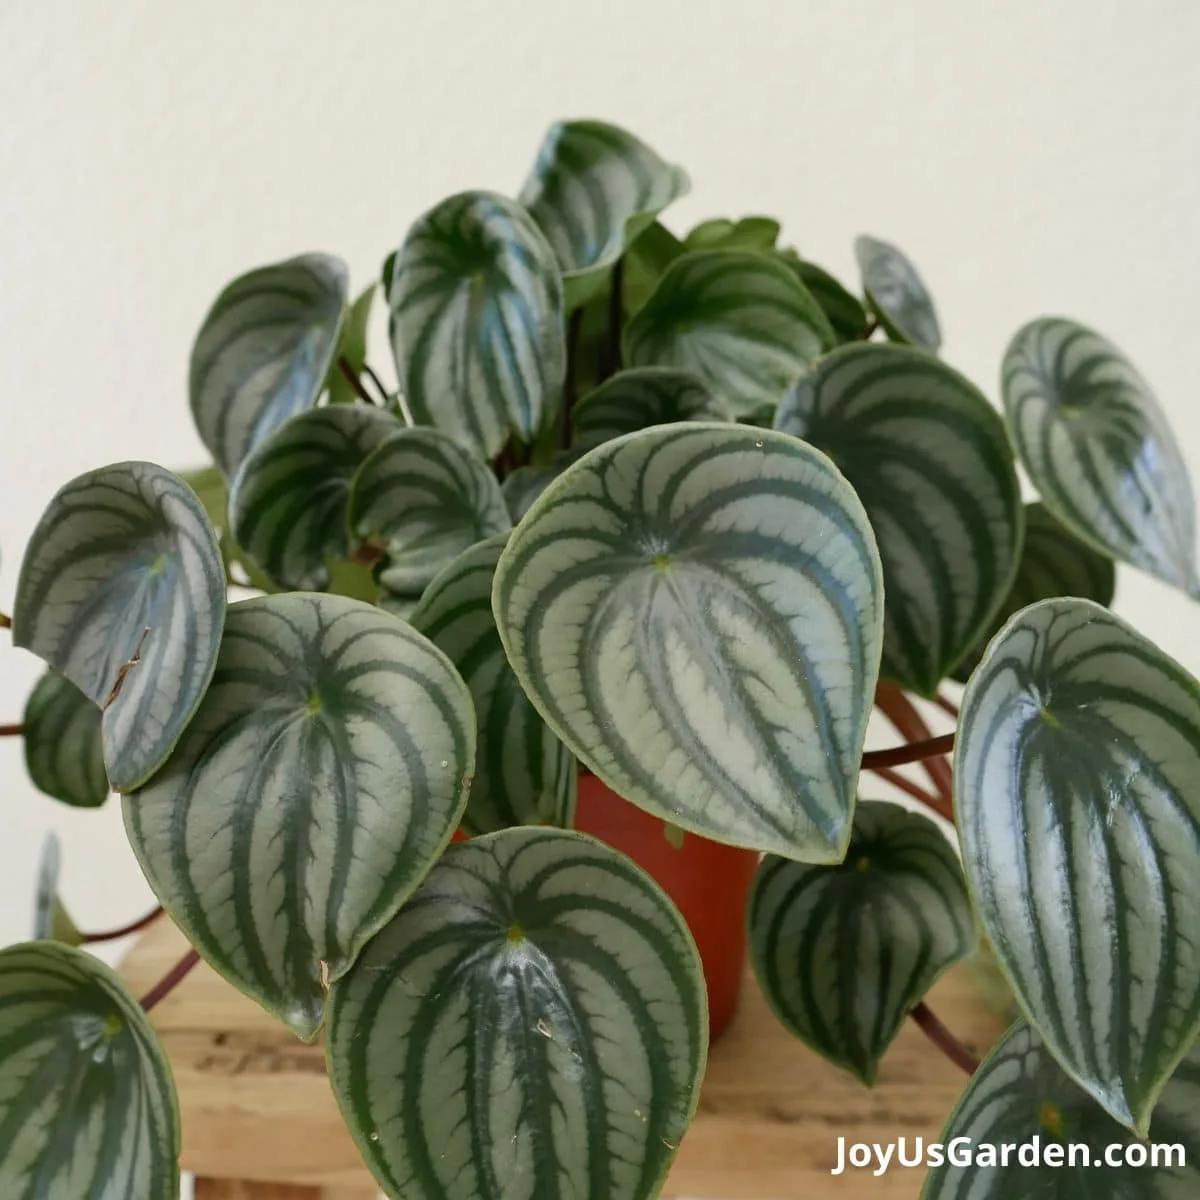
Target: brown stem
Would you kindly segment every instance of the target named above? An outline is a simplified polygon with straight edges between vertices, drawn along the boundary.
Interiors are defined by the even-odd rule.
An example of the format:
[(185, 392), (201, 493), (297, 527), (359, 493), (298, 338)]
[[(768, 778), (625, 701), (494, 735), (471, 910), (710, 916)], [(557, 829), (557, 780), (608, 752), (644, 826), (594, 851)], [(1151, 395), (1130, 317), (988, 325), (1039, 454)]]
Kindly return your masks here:
[(11, 629), (12, 625), (12, 620), (6, 613), (0, 613), (0, 628)]
[(569, 448), (571, 440), (571, 423), (572, 413), (577, 397), (576, 378), (576, 369), (577, 349), (583, 314), (583, 308), (576, 308), (571, 314), (568, 324), (566, 344), (566, 366), (563, 393), (563, 410), (562, 445), (564, 449)]
[(968, 1075), (972, 1075), (978, 1070), (980, 1062), (942, 1023), (922, 1000), (913, 1008), (909, 1014), (928, 1039), (952, 1062)]
[[(905, 740), (912, 742), (928, 739), (933, 736), (931, 730), (906, 694), (893, 684), (879, 684), (875, 700), (876, 706)], [(925, 760), (923, 767), (939, 797), (949, 806), (953, 804), (953, 779), (949, 764), (941, 757)]]
[(351, 364), (344, 356), (340, 356), (337, 361), (338, 369), (354, 391), (358, 398), (373, 407), (378, 406), (375, 398), (370, 395), (362, 385), (360, 377)]
[(871, 317), (864, 328), (859, 335), (859, 340), (869, 340), (879, 328), (879, 323), (877, 318)]
[(386, 388), (379, 376), (369, 364), (364, 363), (363, 368), (363, 372), (369, 377), (379, 394), (379, 398), (376, 402), (382, 407), (386, 407), (390, 401), (390, 398)]
[(959, 708), (949, 698), (940, 694), (935, 697), (934, 702), (938, 708), (953, 718), (957, 719), (959, 715)]
[(124, 926), (96, 933), (80, 933), (84, 943), (89, 943), (114, 940), (140, 931), (149, 925), (164, 913), (160, 905), (141, 918)]
[(163, 978), (139, 1001), (144, 1012), (148, 1013), (178, 985), (200, 961), (200, 956), (194, 948), (190, 948), (187, 952)]
[(877, 767), (872, 769), (873, 773), (922, 803), (931, 810), (948, 821), (953, 822), (953, 809), (941, 797), (927, 791), (912, 782), (898, 772), (887, 767)]
[(25, 731), (24, 724), (14, 724), (0, 725), (0, 737), (7, 736), (22, 736)]
[(873, 770), (879, 767), (898, 766), (950, 753), (954, 747), (955, 733), (950, 733), (916, 742), (910, 742), (903, 745), (882, 750), (864, 752), (861, 761), (861, 769)]

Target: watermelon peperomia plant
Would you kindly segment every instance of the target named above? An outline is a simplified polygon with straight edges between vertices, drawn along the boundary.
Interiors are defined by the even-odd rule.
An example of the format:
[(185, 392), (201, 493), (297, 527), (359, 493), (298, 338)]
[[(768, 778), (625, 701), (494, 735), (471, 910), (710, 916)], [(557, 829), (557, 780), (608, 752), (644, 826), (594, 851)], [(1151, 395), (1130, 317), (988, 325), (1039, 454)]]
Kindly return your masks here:
[[(106, 465), (63, 486), (34, 532), (20, 572), (11, 635), (49, 664), (19, 726), (34, 784), (65, 803), (91, 807), (120, 792), (127, 834), (155, 894), (195, 949), (140, 1005), (83, 944), (57, 898), (55, 852), (44, 863), (36, 940), (0, 952), (0, 1196), (14, 1200), (167, 1200), (177, 1192), (180, 1129), (170, 1072), (144, 1013), (201, 958), (306, 1040), (323, 1032), (334, 1091), (365, 1160), (389, 1195), (414, 1200), (574, 1197), (633, 1200), (656, 1195), (695, 1108), (709, 1038), (704, 984), (693, 936), (663, 890), (625, 856), (571, 829), (580, 770), (666, 823), (672, 839), (698, 836), (764, 853), (747, 916), (753, 965), (785, 1027), (868, 1085), (906, 1015), (971, 1074), (945, 1138), (1106, 1143), (1152, 1136), (1188, 1146), (1186, 1168), (1089, 1173), (1089, 1197), (1182, 1197), (1200, 1184), (1200, 699), (1197, 681), (1110, 611), (1116, 559), (1198, 595), (1191, 485), (1165, 420), (1144, 380), (1111, 343), (1070, 319), (1037, 318), (1014, 335), (1000, 372), (1004, 415), (942, 359), (935, 308), (911, 263), (884, 241), (858, 240), (864, 299), (790, 248), (769, 218), (706, 221), (680, 239), (658, 219), (688, 179), (633, 136), (597, 121), (554, 126), (517, 198), (481, 191), (452, 196), (418, 219), (382, 271), (398, 390), (365, 363), (374, 282), (351, 304), (341, 261), (314, 253), (249, 272), (225, 288), (202, 323), (189, 367), (190, 408), (213, 465), (186, 476), (143, 461)], [(923, 997), (942, 971), (973, 954), (982, 929), (1022, 1015), (981, 1065), (928, 1010)], [(1082, 1195), (1072, 1170), (1034, 1174), (981, 1165), (934, 1167), (928, 1199)], [(867, 723), (879, 706), (908, 743), (864, 753)], [(857, 798), (865, 771), (907, 790), (911, 807)], [(911, 695), (956, 714), (956, 733), (933, 738)], [(1042, 501), (1022, 507), (1017, 458)], [(934, 791), (894, 769), (923, 760)], [(960, 710), (939, 688), (965, 680)]]

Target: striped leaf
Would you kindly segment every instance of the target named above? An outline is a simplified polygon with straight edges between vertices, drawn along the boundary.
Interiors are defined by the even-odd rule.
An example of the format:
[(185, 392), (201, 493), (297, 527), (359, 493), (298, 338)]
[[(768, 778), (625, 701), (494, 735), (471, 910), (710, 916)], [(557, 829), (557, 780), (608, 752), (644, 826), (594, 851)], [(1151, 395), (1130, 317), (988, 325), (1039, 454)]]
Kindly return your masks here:
[(1006, 351), (1002, 373), (1004, 402), (1019, 456), (1047, 508), (1078, 537), (1108, 555), (1131, 564), (1200, 599), (1196, 567), (1194, 500), (1187, 470), (1168, 423), (1148, 385), (1121, 352), (1101, 336), (1070, 320), (1043, 317), (1020, 329)]
[(380, 584), (397, 596), (419, 594), (438, 571), (469, 546), (512, 526), (498, 480), (489, 469), (453, 439), (434, 430), (413, 427), (399, 431), (372, 452), (363, 463), (354, 480), (349, 503), (349, 525), (354, 538), (384, 547), (385, 554), (376, 571)]
[(735, 416), (745, 416), (776, 405), (787, 387), (836, 341), (829, 322), (808, 290), (783, 263), (747, 251), (709, 251), (684, 254), (669, 266), (646, 304), (625, 327), (624, 356), (629, 365), (674, 367), (694, 372), (729, 404)]
[(312, 407), (322, 391), (338, 339), (346, 305), (348, 277), (344, 262), (324, 254), (309, 254), (260, 268), (239, 277), (224, 289), (205, 318), (192, 351), (189, 378), (190, 406), (200, 438), (229, 478), (250, 450), (292, 415)]
[(477, 720), (478, 738), (473, 780), (463, 826), (471, 834), (487, 833), (516, 825), (571, 825), (576, 801), (576, 766), (574, 758), (550, 731), (526, 698), (506, 659), (493, 616), (491, 598), (494, 570), (509, 534), (499, 534), (467, 550), (434, 579), (409, 617), (410, 624), (445, 652), (470, 688)]
[(225, 611), (225, 573), (215, 533), (196, 494), (172, 473), (147, 462), (121, 463), (87, 473), (64, 486), (54, 497), (32, 536), (21, 569), (13, 619), (14, 643), (36, 653), (103, 709), (102, 738), (107, 775), (113, 790), (125, 792), (145, 782), (165, 761), (202, 698), (214, 668)]
[(963, 696), (955, 764), (955, 807), (968, 881), (984, 929), (1023, 1009), (1061, 1065), (1117, 1120), (1144, 1135), (1158, 1093), (1200, 1031), (1200, 961), (1190, 948), (1200, 909), (1200, 685), (1158, 649), (1105, 609), (1087, 600), (1046, 600), (1020, 612), (992, 643)]
[(593, 839), (562, 831), (523, 828), (503, 831), (451, 848), (404, 910), (369, 946), (351, 972), (331, 989), (327, 1054), (335, 1095), (363, 1157), (388, 1193), (418, 1200), (541, 1200), (546, 1197), (647, 1200), (657, 1192), (694, 1111), (706, 1056), (707, 1012), (698, 954), (681, 916), (656, 884), (629, 860)]
[(909, 259), (893, 245), (868, 236), (860, 236), (855, 241), (855, 251), (868, 304), (873, 314), (892, 340), (910, 344), (935, 353), (941, 346), (941, 331), (934, 303), (915, 267)]
[(245, 458), (234, 480), (228, 503), (234, 540), (249, 559), (277, 583), (292, 590), (326, 590), (330, 582), (329, 560), (345, 559), (350, 552), (347, 513), (351, 481), (367, 455), (403, 428), (395, 418), (382, 410), (361, 405), (336, 405), (297, 414), (263, 441)]
[(93, 808), (103, 804), (110, 792), (102, 754), (101, 709), (68, 680), (50, 670), (40, 680), (29, 697), (23, 718), (25, 759), (29, 776), (37, 788), (47, 795), (76, 807)]
[(84, 952), (50, 942), (30, 942), (0, 951), (0, 1195), (10, 1200), (175, 1200), (179, 1195), (180, 1124), (173, 1082), (167, 1060), (138, 1004), (110, 968)]
[(412, 226), (393, 266), (389, 294), (391, 339), (402, 391), (417, 424), (433, 426), (458, 438), (484, 460), (496, 456), (512, 432), (528, 443), (559, 405), (566, 364), (562, 280), (553, 251), (527, 213), (511, 200), (489, 192), (465, 192), (441, 202)]
[(497, 567), (493, 602), (505, 651), (523, 687), (554, 732), (601, 780), (626, 799), (673, 824), (709, 837), (806, 861), (839, 861), (847, 843), (864, 734), (877, 678), (882, 624), (882, 588), (878, 555), (865, 513), (851, 488), (824, 455), (792, 437), (742, 426), (691, 424), (654, 428), (605, 443), (580, 459), (544, 492), (514, 532)]
[(1017, 611), (1040, 600), (1065, 597), (1089, 599), (1108, 607), (1115, 593), (1115, 569), (1112, 560), (1078, 539), (1039, 502), (1025, 506), (1024, 536), (1018, 568), (1006, 598), (972, 651), (951, 673), (956, 680), (965, 683), (982, 658), (988, 643)]
[(368, 328), (377, 285), (373, 282), (365, 288), (348, 308), (329, 367), (326, 382), (331, 404), (355, 404), (358, 400), (358, 393), (347, 378), (339, 364), (343, 359), (355, 374), (361, 375), (366, 361)]
[(502, 492), (512, 523), (520, 521), (533, 502), (576, 456), (564, 455), (555, 464), (544, 466), (522, 466), (507, 475), (501, 487)]
[(874, 529), (883, 563), (885, 590), (883, 675), (922, 695), (934, 695), (940, 680), (973, 647), (1008, 591), (1018, 562), (1022, 512), (1013, 455), (1002, 419), (970, 381), (931, 355), (901, 346), (861, 343), (836, 350), (790, 388), (777, 413), (775, 427), (815, 444), (833, 459), (859, 494)]
[(825, 313), (839, 344), (864, 339), (868, 328), (868, 316), (861, 301), (847, 290), (834, 276), (813, 262), (785, 255), (784, 259), (808, 289)]
[[(1110, 1118), (1062, 1072), (1030, 1026), (1020, 1021), (1002, 1038), (973, 1077), (939, 1140), (953, 1155), (930, 1172), (922, 1194), (923, 1200), (1158, 1200), (1192, 1200), (1200, 1191), (1200, 1049), (1192, 1048), (1164, 1090), (1151, 1126), (1152, 1145), (1146, 1146)], [(1037, 1144), (1036, 1164), (1019, 1159), (1015, 1148)], [(999, 1160), (1005, 1150), (1011, 1155), (1007, 1164)]]
[(691, 229), (684, 238), (685, 250), (751, 250), (765, 253), (774, 250), (781, 231), (780, 223), (771, 217), (748, 216), (735, 221), (727, 218), (716, 218), (703, 221)]
[(869, 1086), (874, 1085), (878, 1064), (910, 1010), (948, 967), (968, 956), (976, 946), (973, 919), (959, 862), (946, 837), (929, 819), (891, 804), (859, 801), (846, 859), (836, 866), (814, 866), (768, 855), (760, 867), (751, 893), (749, 919), (751, 961), (766, 999), (785, 1027), (819, 1053)]
[(586, 450), (616, 437), (655, 425), (689, 421), (725, 421), (730, 418), (726, 404), (712, 392), (702, 379), (688, 371), (658, 367), (641, 367), (618, 372), (580, 402), (572, 414), (575, 447), (580, 450)]
[(635, 239), (653, 223), (658, 213), (689, 190), (688, 176), (681, 168), (666, 163), (656, 152), (627, 131), (599, 121), (585, 120), (554, 123), (545, 137), (533, 169), (520, 194), (520, 203), (527, 209), (553, 249), (564, 276), (568, 311), (582, 305), (602, 287), (610, 268)]
[(407, 898), (449, 841), (465, 805), (476, 743), (470, 693), (443, 654), (404, 623), (361, 602), (328, 595), (296, 593), (248, 600), (231, 606), (216, 672), (205, 700), (170, 762), (146, 788), (124, 798), (125, 830), (159, 900), (211, 966), (308, 1040), (321, 1025), (324, 1003), (322, 971), (336, 980)]
[(82, 945), (84, 939), (75, 925), (61, 900), (58, 887), (60, 874), (61, 848), (58, 836), (51, 832), (45, 839), (39, 867), (35, 897), (33, 929), (32, 936), (34, 940), (51, 939), (70, 946)]

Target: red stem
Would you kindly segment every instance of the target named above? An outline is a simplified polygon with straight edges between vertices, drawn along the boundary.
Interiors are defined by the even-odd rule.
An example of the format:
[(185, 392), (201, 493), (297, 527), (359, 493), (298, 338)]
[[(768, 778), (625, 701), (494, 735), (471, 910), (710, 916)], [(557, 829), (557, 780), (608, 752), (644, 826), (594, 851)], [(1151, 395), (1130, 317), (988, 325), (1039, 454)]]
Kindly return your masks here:
[[(876, 691), (876, 706), (905, 740), (914, 742), (931, 738), (932, 732), (912, 702), (902, 690), (891, 684), (881, 684)], [(943, 758), (936, 757), (924, 761), (923, 766), (935, 790), (947, 806), (953, 805), (953, 781), (950, 766)]]
[(178, 985), (200, 961), (200, 956), (194, 948), (189, 948), (188, 952), (171, 969), (140, 1001), (143, 1011), (148, 1013)]
[(96, 933), (81, 933), (84, 943), (89, 943), (113, 940), (133, 934), (145, 928), (163, 914), (163, 909), (159, 906), (141, 918), (124, 926), (109, 930)]
[(919, 801), (934, 812), (948, 821), (953, 822), (953, 812), (951, 807), (938, 796), (926, 791), (899, 773), (887, 767), (877, 767), (872, 769), (875, 774)]
[(934, 703), (944, 712), (956, 719), (959, 717), (959, 708), (948, 698), (940, 694), (935, 697)]
[(337, 359), (337, 368), (349, 384), (359, 399), (373, 407), (377, 406), (377, 402), (363, 386), (359, 376), (349, 361), (343, 355)]
[(922, 1000), (913, 1008), (909, 1014), (931, 1043), (935, 1046), (952, 1062), (968, 1075), (973, 1075), (979, 1068), (980, 1062), (945, 1026)]
[(0, 725), (0, 737), (5, 736), (23, 736), (25, 729), (23, 724), (17, 724), (12, 724)]
[(954, 747), (955, 733), (946, 734), (882, 750), (864, 752), (861, 762), (861, 769), (873, 770), (879, 767), (898, 766), (950, 753)]

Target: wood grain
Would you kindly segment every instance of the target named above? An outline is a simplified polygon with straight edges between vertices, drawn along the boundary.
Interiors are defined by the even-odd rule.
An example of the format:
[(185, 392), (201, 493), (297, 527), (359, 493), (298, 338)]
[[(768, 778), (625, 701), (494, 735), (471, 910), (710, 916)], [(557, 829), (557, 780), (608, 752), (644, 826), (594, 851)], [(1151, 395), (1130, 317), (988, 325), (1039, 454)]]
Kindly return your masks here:
[[(908, 1023), (881, 1067), (878, 1086), (869, 1090), (821, 1060), (782, 1030), (748, 975), (735, 1024), (712, 1050), (698, 1115), (681, 1148), (664, 1195), (731, 1200), (917, 1200), (924, 1171), (895, 1168), (878, 1179), (865, 1169), (833, 1177), (839, 1136), (867, 1143), (919, 1137), (935, 1140), (966, 1080)], [(371, 1195), (373, 1184), (338, 1113), (326, 1077), (322, 1047), (305, 1045), (202, 964), (150, 1015), (173, 1066), (183, 1119), (183, 1168), (214, 1181), (266, 1181), (327, 1190), (294, 1194), (297, 1200), (357, 1200)], [(968, 975), (961, 969), (951, 972), (929, 995), (930, 1008), (976, 1053), (982, 1054), (1002, 1032), (1002, 1022), (985, 1007)], [(145, 993), (186, 950), (186, 942), (170, 921), (160, 920), (145, 933), (126, 958), (120, 971), (136, 995)], [(261, 1199), (253, 1192), (209, 1191), (202, 1200)], [(262, 1200), (291, 1200), (293, 1192), (268, 1192)]]

